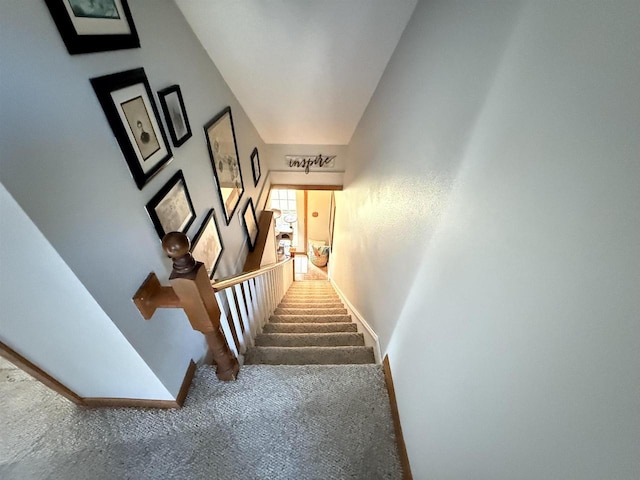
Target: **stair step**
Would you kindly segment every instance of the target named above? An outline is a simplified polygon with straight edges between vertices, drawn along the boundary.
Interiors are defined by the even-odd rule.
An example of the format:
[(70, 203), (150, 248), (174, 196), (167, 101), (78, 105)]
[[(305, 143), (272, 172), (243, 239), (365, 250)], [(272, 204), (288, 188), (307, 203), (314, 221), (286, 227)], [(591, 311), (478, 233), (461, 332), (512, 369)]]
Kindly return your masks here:
[(306, 308), (323, 309), (344, 308), (343, 304), (338, 302), (326, 303), (309, 302), (303, 303), (305, 302), (296, 303), (282, 302), (277, 308), (287, 309), (294, 308)]
[(284, 296), (282, 299), (283, 302), (292, 303), (297, 303), (310, 302), (321, 303), (325, 302), (329, 303), (333, 303), (337, 302), (342, 303), (342, 301), (339, 297), (335, 296), (312, 297), (306, 296)]
[(350, 315), (272, 315), (269, 320), (272, 323), (318, 323), (341, 322), (351, 322), (351, 319)]
[(286, 293), (286, 295), (330, 295), (337, 296), (336, 290), (331, 289), (324, 289), (320, 290), (316, 289), (311, 290), (295, 289), (296, 290), (289, 289)]
[(342, 303), (342, 301), (339, 297), (335, 296), (291, 296), (287, 295), (282, 298), (281, 302), (292, 303), (306, 303), (310, 302), (321, 303), (331, 303), (338, 302)]
[(326, 364), (356, 364), (375, 363), (373, 351), (372, 347), (356, 346), (326, 347), (262, 347), (258, 346), (248, 348), (245, 355), (245, 365), (258, 364), (285, 365)]
[(316, 346), (320, 347), (343, 346), (364, 346), (364, 337), (362, 333), (356, 333), (342, 332), (340, 333), (277, 333), (261, 334), (256, 337), (255, 342), (255, 346), (286, 347), (307, 347)]
[(321, 333), (344, 332), (357, 332), (357, 325), (352, 322), (331, 322), (329, 323), (268, 323), (264, 325), (263, 333)]
[(294, 290), (290, 289), (285, 293), (288, 295), (337, 295), (334, 289), (296, 289)]
[(346, 315), (348, 311), (344, 308), (279, 308), (274, 309), (274, 315)]

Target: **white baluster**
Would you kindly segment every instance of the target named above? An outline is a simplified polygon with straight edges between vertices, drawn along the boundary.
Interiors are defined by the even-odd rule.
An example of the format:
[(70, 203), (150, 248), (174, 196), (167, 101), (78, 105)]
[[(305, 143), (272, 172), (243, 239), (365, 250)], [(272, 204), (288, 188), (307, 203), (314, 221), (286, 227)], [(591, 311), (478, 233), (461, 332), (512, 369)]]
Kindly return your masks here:
[(261, 333), (262, 329), (262, 315), (257, 295), (257, 291), (255, 287), (254, 279), (250, 279), (247, 283), (247, 287), (250, 292), (254, 315), (253, 316), (253, 323), (256, 327), (257, 333)]
[[(239, 357), (240, 353), (236, 347), (236, 345), (227, 316), (223, 310), (221, 310), (220, 319), (220, 324), (226, 340), (229, 347), (232, 352), (237, 359)], [(240, 343), (240, 339), (238, 342)]]
[(233, 286), (233, 288), (236, 295), (240, 316), (244, 327), (244, 331), (245, 341), (248, 347), (254, 345), (250, 321), (243, 293), (241, 284), (237, 284)]
[(244, 354), (246, 350), (247, 346), (243, 332), (240, 323), (240, 319), (238, 310), (236, 305), (236, 301), (233, 292), (231, 288), (224, 289), (229, 306), (235, 330), (240, 346), (240, 353)]
[(256, 310), (254, 304), (249, 286), (250, 281), (246, 281), (241, 284), (244, 296), (247, 309), (248, 317), (249, 324), (252, 338), (254, 340), (257, 335), (259, 330), (258, 319), (257, 320), (258, 315)]

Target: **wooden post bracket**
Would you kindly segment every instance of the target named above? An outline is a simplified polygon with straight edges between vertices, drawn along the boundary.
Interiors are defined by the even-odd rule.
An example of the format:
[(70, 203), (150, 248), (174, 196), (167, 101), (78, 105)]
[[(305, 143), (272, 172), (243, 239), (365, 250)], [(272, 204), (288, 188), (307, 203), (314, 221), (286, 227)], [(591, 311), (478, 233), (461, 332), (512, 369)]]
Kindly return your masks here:
[(182, 308), (180, 300), (171, 286), (162, 286), (154, 272), (151, 272), (147, 277), (135, 294), (132, 299), (134, 303), (144, 318), (147, 320), (151, 319), (154, 313), (157, 308)]

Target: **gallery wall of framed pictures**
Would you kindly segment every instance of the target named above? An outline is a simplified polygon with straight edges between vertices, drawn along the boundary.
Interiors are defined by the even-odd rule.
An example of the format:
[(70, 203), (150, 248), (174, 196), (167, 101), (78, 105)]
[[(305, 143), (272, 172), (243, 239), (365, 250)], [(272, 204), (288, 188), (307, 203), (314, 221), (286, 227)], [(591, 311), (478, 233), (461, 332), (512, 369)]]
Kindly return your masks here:
[(137, 31), (131, 15), (127, 0), (44, 0), (53, 18), (68, 51), (71, 55), (86, 53), (100, 52), (141, 47)]
[(255, 248), (258, 235), (259, 231), (259, 228), (254, 206), (252, 199), (249, 199), (246, 204), (243, 210), (242, 217), (243, 221), (243, 225), (249, 246), (250, 251), (253, 251)]
[(175, 147), (183, 145), (192, 135), (190, 125), (181, 91), (179, 85), (173, 85), (158, 92), (160, 103), (162, 108), (172, 141)]
[(244, 192), (244, 186), (232, 115), (230, 107), (226, 107), (204, 126), (206, 140), (220, 201), (222, 205), (226, 223), (228, 226), (239, 204)]
[(214, 209), (210, 209), (200, 227), (192, 242), (191, 251), (192, 255), (199, 261), (203, 262), (211, 279), (213, 279), (214, 274), (222, 255), (224, 248), (220, 231)]
[[(148, 187), (153, 190), (144, 205), (147, 215), (159, 239), (173, 230), (188, 234), (190, 228), (198, 224), (198, 208), (194, 204), (187, 182), (189, 173), (184, 162), (167, 178), (167, 172), (175, 163), (174, 150), (183, 146), (193, 135), (186, 102), (180, 85), (172, 82), (154, 92), (146, 70), (141, 66), (98, 76), (89, 79), (101, 109), (116, 140), (125, 163), (138, 190), (147, 192)], [(258, 148), (254, 147), (250, 155), (244, 159), (240, 158), (231, 107), (226, 106), (203, 126), (204, 139), (212, 171), (211, 185), (217, 192), (221, 208), (208, 208), (191, 243), (194, 257), (206, 264), (208, 273), (212, 279), (224, 251), (220, 226), (228, 229), (234, 213), (238, 211), (245, 192), (241, 162), (250, 162), (253, 188), (257, 187), (262, 175)], [(44, 0), (69, 55), (75, 55), (141, 48), (142, 43), (127, 0)], [(254, 249), (258, 226), (253, 201), (250, 197), (243, 210), (240, 230), (244, 229), (250, 249)]]
[(91, 79), (91, 83), (121, 149), (136, 184), (140, 190), (163, 168), (172, 160), (172, 153), (162, 126), (150, 86), (143, 67), (131, 70), (107, 75)]

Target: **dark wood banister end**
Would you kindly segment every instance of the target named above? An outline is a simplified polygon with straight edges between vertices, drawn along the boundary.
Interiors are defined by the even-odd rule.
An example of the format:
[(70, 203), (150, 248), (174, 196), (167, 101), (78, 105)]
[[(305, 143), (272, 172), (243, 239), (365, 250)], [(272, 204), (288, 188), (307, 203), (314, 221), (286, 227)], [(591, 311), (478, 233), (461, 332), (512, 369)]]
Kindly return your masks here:
[(190, 252), (190, 240), (184, 233), (178, 232), (170, 232), (163, 237), (162, 246), (167, 255), (173, 259), (173, 271), (171, 277), (172, 278), (176, 275), (188, 273), (194, 270), (196, 266), (196, 262)]
[(162, 286), (159, 281), (155, 273), (151, 272), (147, 277), (133, 297), (132, 300), (144, 318), (147, 320), (151, 319), (154, 313), (157, 308), (180, 308), (181, 304), (179, 299), (171, 286)]

